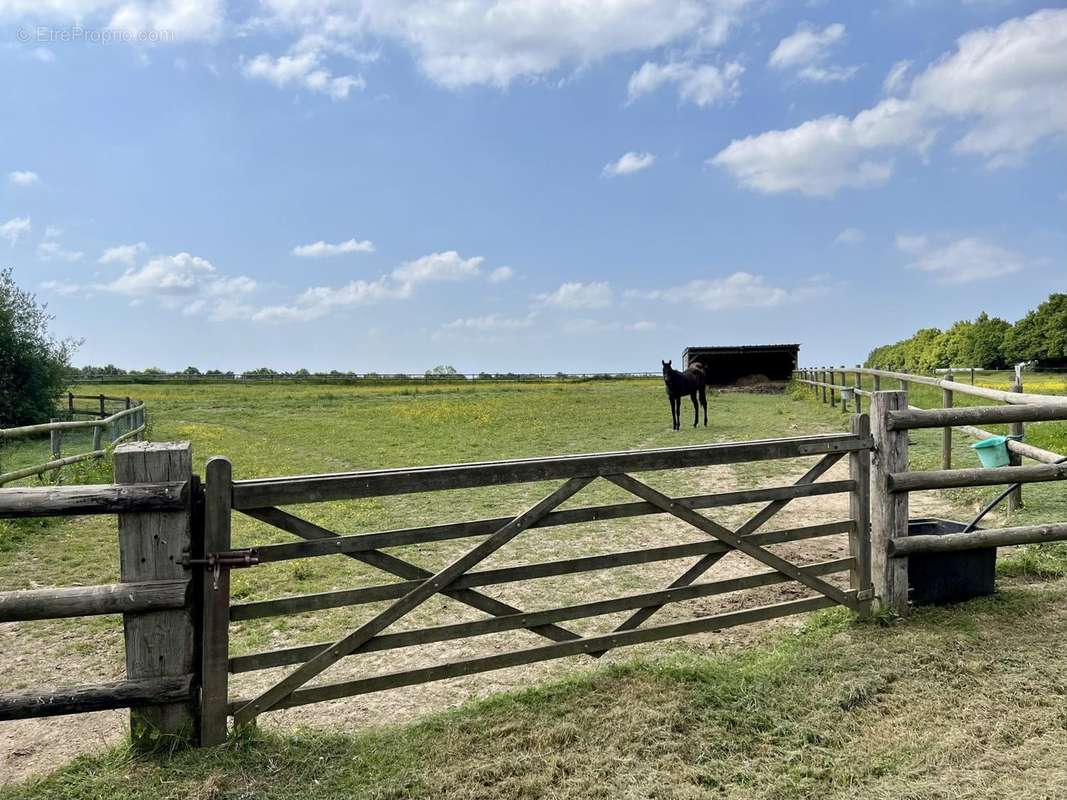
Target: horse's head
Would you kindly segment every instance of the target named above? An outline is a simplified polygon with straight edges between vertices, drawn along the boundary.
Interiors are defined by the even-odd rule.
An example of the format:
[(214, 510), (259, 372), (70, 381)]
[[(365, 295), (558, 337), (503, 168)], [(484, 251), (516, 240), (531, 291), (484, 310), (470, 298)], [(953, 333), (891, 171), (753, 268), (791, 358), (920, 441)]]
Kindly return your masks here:
[(671, 364), (671, 360), (663, 361), (661, 359), (662, 369), (662, 374), (665, 382), (669, 381), (670, 376), (673, 370)]

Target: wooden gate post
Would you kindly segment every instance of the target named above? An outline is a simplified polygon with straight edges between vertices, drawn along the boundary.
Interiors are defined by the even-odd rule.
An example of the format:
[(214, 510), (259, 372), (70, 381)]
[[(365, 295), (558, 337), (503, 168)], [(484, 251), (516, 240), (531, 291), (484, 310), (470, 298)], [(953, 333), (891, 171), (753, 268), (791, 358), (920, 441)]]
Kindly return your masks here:
[[(856, 484), (849, 497), (851, 519), (855, 522), (855, 530), (850, 536), (850, 555), (855, 559), (850, 575), (852, 588), (858, 592), (861, 603), (862, 614), (868, 617), (872, 604), (871, 549), (870, 500), (870, 472), (871, 450), (856, 450), (849, 453), (849, 477)], [(865, 438), (871, 435), (870, 420), (867, 415), (858, 414), (851, 417), (851, 433)]]
[[(227, 734), (228, 710), (228, 680), (230, 581), (230, 572), (228, 568), (213, 570), (209, 568), (202, 581), (202, 598), (201, 699), (200, 746), (213, 746), (225, 742)], [(208, 460), (206, 467), (205, 513), (205, 555), (229, 550), (231, 545), (232, 467), (227, 458), (215, 457)]]
[(909, 498), (907, 492), (894, 493), (889, 490), (888, 475), (908, 471), (908, 432), (887, 429), (888, 411), (908, 409), (907, 394), (903, 390), (874, 393), (871, 403), (871, 424), (875, 448), (872, 455), (871, 506), (871, 565), (873, 586), (880, 610), (887, 610), (902, 616), (908, 614), (908, 559), (888, 557), (889, 540), (907, 537), (908, 528)]
[(859, 370), (862, 366), (860, 364), (856, 364), (856, 371), (854, 374), (855, 401), (855, 414), (862, 414), (862, 401), (860, 392), (862, 389), (862, 379)]
[[(192, 502), (181, 511), (125, 512), (118, 515), (121, 581), (128, 582), (186, 579), (191, 574), (182, 562), (192, 546)], [(124, 625), (127, 676), (130, 680), (185, 676), (194, 673), (194, 620), (191, 603), (182, 609), (124, 614)], [(113, 461), (115, 481), (119, 484), (192, 481), (191, 447), (188, 442), (175, 443), (133, 443), (121, 445), (114, 450)], [(192, 696), (187, 702), (131, 708), (131, 736), (135, 747), (150, 750), (190, 742), (195, 734), (196, 705)]]

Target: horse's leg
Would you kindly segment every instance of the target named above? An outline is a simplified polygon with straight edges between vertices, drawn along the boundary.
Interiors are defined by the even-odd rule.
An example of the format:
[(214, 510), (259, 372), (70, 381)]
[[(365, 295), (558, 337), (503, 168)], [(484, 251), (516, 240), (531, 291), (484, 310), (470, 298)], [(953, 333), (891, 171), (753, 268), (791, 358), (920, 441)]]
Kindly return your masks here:
[(668, 390), (667, 394), (668, 400), (670, 406), (672, 418), (672, 431), (674, 428), (675, 417), (674, 412), (674, 399)]
[(705, 387), (701, 387), (699, 393), (699, 397), (701, 405), (703, 409), (704, 419), (704, 425), (706, 428), (708, 424), (707, 411), (708, 407)]
[(693, 405), (694, 411), (694, 420), (693, 427), (697, 427), (699, 420), (699, 410), (697, 398), (697, 393), (694, 391), (690, 396)]
[(673, 416), (673, 430), (680, 430), (680, 419), (681, 397), (680, 395), (673, 398), (673, 406), (672, 410)]

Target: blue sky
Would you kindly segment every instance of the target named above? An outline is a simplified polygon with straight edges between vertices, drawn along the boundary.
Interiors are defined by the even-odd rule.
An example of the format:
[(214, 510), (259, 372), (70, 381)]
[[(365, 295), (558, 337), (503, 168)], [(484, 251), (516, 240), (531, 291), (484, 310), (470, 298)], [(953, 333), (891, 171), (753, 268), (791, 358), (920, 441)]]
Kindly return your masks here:
[(1014, 320), (1053, 291), (1067, 291), (1067, 10), (1050, 4), (987, 0), (786, 3), (765, 0), (324, 0), (0, 0), (0, 103), (0, 262), (51, 306), (57, 334), (85, 339), (75, 361), (135, 367), (419, 371), (444, 362), (463, 370), (652, 370), (690, 344), (801, 342), (804, 363), (856, 363), (871, 347), (984, 310)]

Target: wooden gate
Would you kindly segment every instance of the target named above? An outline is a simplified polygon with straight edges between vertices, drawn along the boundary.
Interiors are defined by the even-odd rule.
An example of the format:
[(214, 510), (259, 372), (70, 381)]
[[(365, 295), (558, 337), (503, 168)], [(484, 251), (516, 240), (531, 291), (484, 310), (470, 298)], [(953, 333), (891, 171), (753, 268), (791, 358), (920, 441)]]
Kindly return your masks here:
[[(871, 599), (868, 497), (871, 441), (868, 418), (856, 415), (849, 433), (688, 447), (307, 476), (232, 481), (230, 462), (219, 457), (207, 463), (205, 508), (205, 547), (208, 578), (202, 582), (201, 741), (208, 745), (225, 739), (228, 715), (240, 726), (268, 711), (574, 655), (599, 656), (614, 648), (713, 630), (839, 605), (864, 613)], [(556, 480), (563, 482), (519, 515), (343, 536), (286, 510), (281, 506)], [(529, 563), (493, 569), (473, 569), (518, 536), (548, 527), (657, 514), (672, 515), (701, 534), (695, 542)], [(694, 561), (663, 589), (529, 612), (484, 593), (481, 587), (693, 557)], [(262, 601), (231, 604), (229, 572), (231, 568), (339, 554), (383, 571), (393, 582)], [(524, 628), (549, 641), (539, 646), (338, 682), (306, 684), (348, 655), (423, 645)], [(230, 657), (230, 622), (386, 601), (389, 605), (337, 641)], [(791, 485), (673, 498), (633, 476), (638, 473), (811, 456), (822, 457)], [(649, 626), (643, 625), (666, 604), (787, 582), (797, 582), (810, 592), (801, 599)], [(770, 531), (759, 530), (794, 498), (850, 493), (849, 519)], [(473, 621), (388, 632), (390, 627), (437, 594), (489, 615)], [(770, 545), (848, 533), (851, 553), (845, 558), (799, 566), (766, 548)], [(443, 567), (428, 568), (384, 551), (389, 548), (476, 537), (476, 545)], [(231, 512), (237, 511), (295, 536), (299, 541), (234, 550), (230, 541)], [(229, 674), (299, 664), (284, 678), (252, 698), (229, 698)], [(637, 501), (559, 510), (559, 506), (601, 479), (632, 494)], [(698, 582), (719, 560), (734, 549), (771, 569), (737, 578)], [(629, 610), (633, 612), (608, 634), (581, 636), (560, 623)], [(697, 511), (753, 503), (766, 504), (742, 525), (732, 529)], [(818, 480), (844, 456), (851, 466), (847, 480)], [(825, 575), (850, 571), (850, 589), (842, 589), (827, 581)]]

